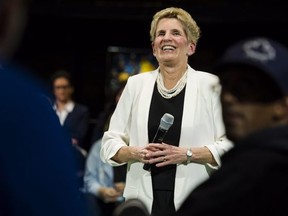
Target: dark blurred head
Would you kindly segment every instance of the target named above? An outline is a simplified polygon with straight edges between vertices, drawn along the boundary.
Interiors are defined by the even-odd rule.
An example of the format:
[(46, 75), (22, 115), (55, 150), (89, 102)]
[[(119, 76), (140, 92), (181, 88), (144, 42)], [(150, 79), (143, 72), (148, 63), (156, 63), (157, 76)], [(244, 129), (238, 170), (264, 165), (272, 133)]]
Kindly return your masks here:
[(0, 59), (7, 59), (11, 58), (18, 47), (18, 45), (21, 40), (24, 29), (26, 24), (27, 14), (27, 8), (29, 1), (25, 0), (0, 0)]
[(219, 76), (222, 88), (221, 95), (221, 100), (223, 108), (223, 118), (227, 133), (228, 138), (234, 141), (260, 130), (269, 127), (273, 127), (279, 125), (288, 124), (288, 101), (287, 97), (288, 93), (288, 49), (283, 45), (273, 40), (266, 38), (253, 38), (241, 41), (229, 47), (215, 67), (215, 73)]
[(58, 70), (52, 75), (51, 80), (53, 90), (52, 90), (55, 97), (56, 101), (64, 103), (71, 101), (74, 93), (74, 86), (71, 74), (68, 71), (64, 70)]

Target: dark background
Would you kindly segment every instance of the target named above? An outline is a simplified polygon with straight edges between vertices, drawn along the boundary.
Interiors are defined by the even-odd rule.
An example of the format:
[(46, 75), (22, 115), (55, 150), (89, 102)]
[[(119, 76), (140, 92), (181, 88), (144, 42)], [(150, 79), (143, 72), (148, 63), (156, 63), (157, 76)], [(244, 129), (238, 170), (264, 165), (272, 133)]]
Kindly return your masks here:
[(76, 89), (75, 96), (76, 101), (86, 104), (89, 108), (91, 113), (91, 120), (96, 119), (99, 113), (104, 109), (104, 105), (107, 100), (105, 93), (105, 86), (109, 65), (107, 65), (107, 47), (116, 46), (136, 48), (150, 48), (149, 29), (153, 14), (157, 11), (169, 6), (181, 7), (191, 13), (192, 17), (196, 20), (202, 31), (202, 35), (199, 41), (196, 54), (190, 58), (190, 64), (195, 69), (209, 71), (214, 62), (228, 45), (240, 39), (251, 36), (267, 36), (288, 45), (287, 16), (287, 10), (282, 1), (230, 0), (180, 0), (176, 1), (162, 0), (101, 0), (33, 0), (31, 4), (26, 31), (20, 47), (15, 57), (18, 62), (27, 67), (34, 73), (46, 82), (54, 71), (58, 69), (68, 69), (75, 78)]

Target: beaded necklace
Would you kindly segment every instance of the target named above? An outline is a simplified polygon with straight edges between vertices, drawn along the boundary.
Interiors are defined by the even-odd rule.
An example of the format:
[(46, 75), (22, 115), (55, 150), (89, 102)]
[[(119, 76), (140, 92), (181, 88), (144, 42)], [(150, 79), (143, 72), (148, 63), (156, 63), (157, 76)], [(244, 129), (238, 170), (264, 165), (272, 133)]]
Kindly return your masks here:
[(169, 99), (176, 96), (182, 91), (186, 84), (187, 80), (187, 74), (188, 69), (187, 69), (181, 78), (173, 88), (169, 90), (167, 89), (166, 88), (163, 81), (163, 78), (160, 72), (158, 73), (157, 80), (157, 87), (158, 91), (163, 98), (168, 99)]

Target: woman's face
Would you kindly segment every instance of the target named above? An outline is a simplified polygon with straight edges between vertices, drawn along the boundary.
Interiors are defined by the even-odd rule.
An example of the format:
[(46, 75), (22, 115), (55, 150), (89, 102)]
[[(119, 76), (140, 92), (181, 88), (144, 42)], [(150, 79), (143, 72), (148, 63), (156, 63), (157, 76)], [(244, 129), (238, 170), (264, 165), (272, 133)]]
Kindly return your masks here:
[(192, 55), (195, 50), (195, 46), (192, 42), (188, 42), (187, 37), (185, 33), (182, 25), (180, 21), (174, 18), (164, 18), (159, 21), (157, 26), (155, 39), (152, 44), (153, 53), (160, 65), (163, 64), (173, 64), (185, 61), (185, 65), (188, 60), (188, 56)]

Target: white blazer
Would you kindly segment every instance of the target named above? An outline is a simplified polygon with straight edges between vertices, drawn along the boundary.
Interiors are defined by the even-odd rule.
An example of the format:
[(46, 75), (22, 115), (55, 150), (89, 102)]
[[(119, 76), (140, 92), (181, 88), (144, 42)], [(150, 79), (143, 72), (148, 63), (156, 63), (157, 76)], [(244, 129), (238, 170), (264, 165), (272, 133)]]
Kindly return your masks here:
[[(219, 82), (218, 77), (210, 73), (194, 70), (188, 64), (188, 74), (186, 86), (181, 134), (179, 147), (197, 147), (206, 146), (212, 153), (219, 166), (221, 165), (220, 157), (234, 145), (225, 137), (225, 133), (222, 116), (219, 87)], [(115, 110), (111, 118), (109, 128), (104, 134), (102, 141), (101, 152), (101, 160), (114, 166), (122, 165), (111, 159), (122, 146), (143, 146), (148, 144), (148, 117), (151, 100), (155, 82), (157, 77), (158, 69), (156, 70), (139, 74), (129, 77), (127, 83)], [(213, 170), (217, 168), (207, 164), (191, 163), (187, 165), (181, 164), (177, 165), (174, 195), (174, 203), (177, 210), (188, 195), (197, 185), (207, 179)], [(127, 170), (126, 185), (124, 192), (125, 199), (134, 198), (142, 199), (151, 213), (153, 197), (151, 177), (150, 172), (143, 169), (143, 163), (136, 161), (129, 162)]]

